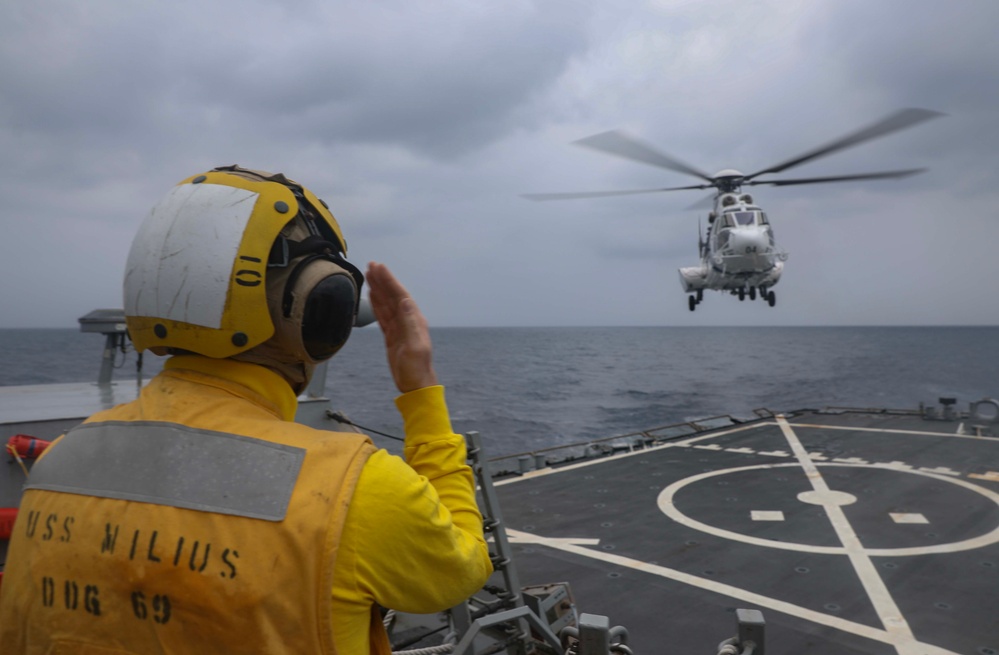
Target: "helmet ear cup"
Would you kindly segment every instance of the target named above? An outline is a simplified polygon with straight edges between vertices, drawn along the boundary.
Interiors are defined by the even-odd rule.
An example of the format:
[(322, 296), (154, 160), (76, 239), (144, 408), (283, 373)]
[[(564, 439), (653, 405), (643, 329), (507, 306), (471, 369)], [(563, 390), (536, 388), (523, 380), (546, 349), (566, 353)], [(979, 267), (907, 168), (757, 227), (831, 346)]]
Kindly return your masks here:
[(297, 334), (288, 336), (299, 343), (295, 349), (315, 362), (326, 360), (334, 355), (346, 342), (353, 326), (359, 299), (359, 290), (352, 272), (341, 267), (339, 263), (324, 255), (311, 255), (299, 262), (289, 276), (283, 293), (282, 310), (285, 321)]
[(346, 342), (351, 332), (357, 307), (357, 290), (350, 275), (344, 274), (336, 274), (325, 277), (309, 291), (303, 311), (302, 330), (302, 340), (308, 354), (315, 360), (324, 360), (333, 356)]

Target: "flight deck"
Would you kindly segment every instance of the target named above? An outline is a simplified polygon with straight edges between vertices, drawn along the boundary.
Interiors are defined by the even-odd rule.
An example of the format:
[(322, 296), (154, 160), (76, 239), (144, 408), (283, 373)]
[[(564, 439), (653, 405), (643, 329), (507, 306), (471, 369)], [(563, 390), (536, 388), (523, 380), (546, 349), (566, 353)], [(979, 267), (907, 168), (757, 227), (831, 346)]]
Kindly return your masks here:
[(659, 442), (655, 430), (608, 445), (617, 453), (519, 473), (495, 482), (522, 585), (567, 581), (579, 610), (604, 615), (629, 631), (629, 647), (638, 654), (713, 653), (732, 626), (736, 608), (759, 609), (766, 618), (766, 652), (824, 654), (865, 653), (996, 655), (999, 651), (999, 444), (991, 421), (925, 420), (919, 412), (860, 410), (805, 411), (768, 417)]

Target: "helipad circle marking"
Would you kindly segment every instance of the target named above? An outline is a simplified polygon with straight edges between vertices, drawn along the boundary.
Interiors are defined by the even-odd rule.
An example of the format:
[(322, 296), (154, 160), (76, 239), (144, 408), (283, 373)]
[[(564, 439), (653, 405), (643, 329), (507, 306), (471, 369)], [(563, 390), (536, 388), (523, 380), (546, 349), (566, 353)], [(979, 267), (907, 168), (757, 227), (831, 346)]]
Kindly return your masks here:
[(810, 504), (823, 506), (827, 505), (838, 506), (842, 506), (855, 503), (857, 499), (854, 495), (845, 492), (829, 490), (810, 490), (798, 494), (797, 499), (802, 502)]
[[(782, 463), (747, 466), (710, 471), (679, 480), (668, 486), (659, 494), (657, 504), (662, 512), (679, 523), (710, 534), (740, 542), (786, 550), (824, 554), (847, 554), (847, 550), (841, 546), (818, 546), (777, 541), (746, 535), (709, 525), (691, 518), (681, 512), (673, 503), (674, 496), (682, 488), (704, 479), (745, 471), (774, 469), (784, 467), (800, 467), (799, 463)], [(953, 543), (919, 547), (862, 549), (869, 556), (907, 556), (948, 553), (979, 548), (999, 542), (999, 525), (991, 531), (979, 536)], [(979, 494), (990, 500), (999, 508), (999, 494), (963, 480), (916, 470), (903, 470), (874, 465), (826, 463), (815, 463), (822, 467), (831, 466), (871, 468), (923, 476), (957, 485)]]

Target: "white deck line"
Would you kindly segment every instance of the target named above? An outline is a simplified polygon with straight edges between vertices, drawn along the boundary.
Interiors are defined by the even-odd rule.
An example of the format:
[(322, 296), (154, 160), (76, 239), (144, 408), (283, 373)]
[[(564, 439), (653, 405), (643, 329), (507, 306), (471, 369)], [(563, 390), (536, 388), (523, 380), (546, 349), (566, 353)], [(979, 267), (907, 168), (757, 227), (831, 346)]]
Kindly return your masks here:
[(831, 430), (853, 431), (878, 432), (892, 434), (906, 434), (928, 436), (958, 438), (976, 440), (980, 440), (999, 441), (999, 437), (978, 436), (953, 433), (881, 428), (840, 426), (818, 424), (800, 423), (788, 423), (796, 428), (822, 429)]
[[(891, 642), (900, 655), (918, 655), (925, 652), (915, 638), (909, 626), (876, 569), (870, 557), (863, 547), (840, 506), (832, 503), (822, 505), (857, 574), (859, 579), (886, 631), (892, 638)], [(788, 443), (815, 490), (821, 493), (827, 493), (831, 491), (824, 479), (791, 427), (783, 416), (777, 415), (777, 422)]]
[[(651, 564), (623, 556), (594, 550), (580, 545), (591, 540), (564, 538), (549, 538), (507, 528), (512, 543), (532, 543), (669, 579), (732, 598), (865, 638), (895, 646), (900, 652), (909, 655), (960, 655), (955, 652), (936, 646), (920, 642), (911, 637), (902, 644), (899, 635), (875, 627), (822, 613), (797, 605), (716, 581), (662, 566)], [(903, 644), (908, 650), (902, 650)]]

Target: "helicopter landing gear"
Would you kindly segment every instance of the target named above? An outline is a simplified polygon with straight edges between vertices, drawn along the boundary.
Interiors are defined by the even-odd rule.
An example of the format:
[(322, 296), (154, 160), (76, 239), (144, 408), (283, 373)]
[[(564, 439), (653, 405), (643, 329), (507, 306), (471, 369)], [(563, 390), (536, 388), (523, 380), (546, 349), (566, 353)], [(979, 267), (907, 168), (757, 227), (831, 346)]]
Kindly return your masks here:
[(688, 305), (691, 312), (695, 311), (698, 301), (694, 295), (690, 295), (688, 298)]
[(756, 297), (756, 288), (754, 287), (749, 287), (748, 294), (749, 292), (749, 297), (751, 301), (755, 301)]
[(738, 290), (738, 296), (740, 301), (744, 301), (746, 296), (746, 291), (745, 287), (740, 287)]
[(699, 304), (703, 299), (703, 291), (704, 290), (700, 289), (697, 291), (696, 298), (696, 302)]
[(775, 292), (771, 291), (766, 295), (766, 299), (770, 307), (774, 307), (776, 302)]

